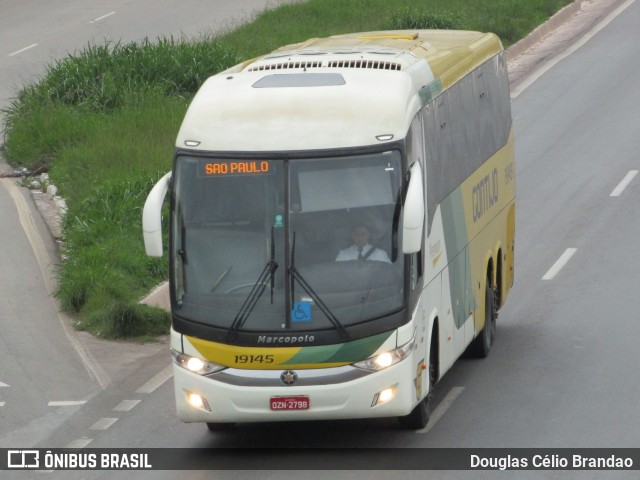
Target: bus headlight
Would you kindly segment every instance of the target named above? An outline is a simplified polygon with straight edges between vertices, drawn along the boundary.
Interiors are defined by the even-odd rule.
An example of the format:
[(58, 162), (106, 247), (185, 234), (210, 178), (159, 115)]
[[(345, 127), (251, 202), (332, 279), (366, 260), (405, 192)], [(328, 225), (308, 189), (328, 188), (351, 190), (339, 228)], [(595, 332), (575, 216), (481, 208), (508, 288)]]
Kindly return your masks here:
[(378, 371), (398, 363), (407, 357), (412, 352), (415, 347), (415, 335), (410, 341), (403, 345), (392, 350), (384, 352), (368, 358), (361, 362), (354, 363), (353, 366), (364, 369), (374, 371)]
[(174, 362), (179, 366), (199, 375), (208, 375), (217, 372), (226, 368), (226, 367), (210, 362), (203, 360), (199, 358), (182, 353), (172, 349), (172, 354)]

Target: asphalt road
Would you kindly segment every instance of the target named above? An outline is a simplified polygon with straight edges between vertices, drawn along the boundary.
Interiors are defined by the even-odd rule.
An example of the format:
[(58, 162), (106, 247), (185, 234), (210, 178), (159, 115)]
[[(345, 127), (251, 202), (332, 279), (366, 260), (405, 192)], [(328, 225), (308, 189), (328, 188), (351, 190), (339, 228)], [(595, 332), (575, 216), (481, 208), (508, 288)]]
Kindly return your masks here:
[[(134, 382), (145, 375), (152, 376), (169, 361), (167, 353), (136, 363), (138, 358), (127, 349), (127, 359), (104, 356), (110, 365), (101, 365), (70, 327), (70, 320), (60, 313), (52, 294), (55, 290), (53, 266), (59, 261), (54, 244), (34, 206), (29, 193), (17, 187), (14, 178), (0, 180), (0, 319), (2, 331), (0, 335), (0, 447), (31, 446), (51, 437), (57, 428), (74, 417), (83, 416), (82, 407), (99, 394), (106, 395), (126, 386), (126, 381), (110, 374), (123, 363), (130, 368), (118, 368), (119, 373), (125, 372), (127, 380)], [(51, 0), (44, 3), (37, 0), (0, 0), (0, 109), (7, 107), (21, 86), (35, 81), (45, 70), (45, 66), (92, 42), (117, 41), (126, 42), (161, 36), (190, 37), (209, 34), (245, 20), (268, 3), (264, 0), (218, 0), (214, 2), (203, 0), (138, 0), (134, 2), (123, 0)], [(0, 158), (0, 171), (9, 169)], [(60, 446), (56, 433), (54, 443)], [(123, 350), (118, 344), (115, 353)]]
[[(505, 307), (500, 311), (498, 337), (489, 357), (483, 361), (461, 359), (437, 386), (437, 415), (429, 432), (409, 432), (398, 429), (394, 420), (281, 424), (248, 424), (226, 433), (210, 434), (204, 426), (178, 423), (173, 412), (172, 380), (162, 370), (154, 381), (132, 377), (95, 395), (39, 442), (38, 446), (141, 447), (277, 447), (284, 463), (290, 448), (310, 447), (639, 447), (640, 438), (640, 376), (636, 368), (640, 363), (640, 281), (640, 221), (637, 206), (640, 200), (640, 157), (640, 123), (636, 120), (640, 109), (640, 33), (640, 2), (635, 2), (584, 45), (550, 69), (513, 99), (517, 162), (517, 206), (516, 283)], [(638, 478), (634, 472), (519, 472), (517, 476), (484, 472), (341, 472), (338, 478), (499, 478)], [(130, 478), (130, 473), (102, 472), (53, 472), (50, 477), (67, 479)], [(180, 478), (254, 478), (257, 472), (180, 472)], [(135, 478), (176, 478), (176, 472), (137, 472)], [(260, 472), (260, 478), (300, 478), (300, 472)], [(325, 478), (324, 472), (304, 472), (304, 478)], [(8, 370), (1, 359), (0, 378)], [(0, 206), (7, 201), (0, 188)]]
[(215, 0), (135, 0), (48, 0), (45, 5), (39, 0), (0, 0), (0, 109), (7, 106), (20, 87), (31, 82), (46, 71), (45, 66), (77, 50), (81, 50), (90, 43), (138, 41), (146, 37), (152, 40), (160, 36), (169, 36), (190, 38), (217, 32), (246, 20), (268, 4), (275, 4), (266, 0)]

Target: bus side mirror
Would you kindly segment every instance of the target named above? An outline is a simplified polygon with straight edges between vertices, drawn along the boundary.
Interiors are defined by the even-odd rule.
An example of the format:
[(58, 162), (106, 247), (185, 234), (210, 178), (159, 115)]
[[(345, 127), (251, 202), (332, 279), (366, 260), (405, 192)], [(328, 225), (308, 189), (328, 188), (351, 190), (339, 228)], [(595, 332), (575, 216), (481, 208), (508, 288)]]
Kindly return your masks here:
[(422, 243), (424, 224), (425, 207), (424, 202), (424, 191), (422, 171), (420, 164), (416, 162), (411, 168), (409, 183), (405, 200), (403, 215), (403, 237), (402, 248), (404, 254), (410, 254), (419, 252), (422, 248)]
[(160, 179), (153, 187), (148, 196), (143, 209), (142, 221), (145, 249), (148, 256), (157, 257), (162, 257), (163, 253), (161, 220), (162, 208), (172, 174), (169, 172)]

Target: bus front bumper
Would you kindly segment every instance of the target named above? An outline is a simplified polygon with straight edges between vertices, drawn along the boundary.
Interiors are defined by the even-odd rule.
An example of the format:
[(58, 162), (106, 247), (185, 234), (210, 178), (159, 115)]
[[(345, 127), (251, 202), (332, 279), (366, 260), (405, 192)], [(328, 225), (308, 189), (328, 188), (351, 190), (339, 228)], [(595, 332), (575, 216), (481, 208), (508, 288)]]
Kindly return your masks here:
[[(351, 366), (340, 367), (338, 376), (331, 373), (334, 369), (310, 370), (297, 370), (287, 376), (287, 371), (234, 371), (240, 375), (225, 375), (216, 379), (217, 374), (207, 377), (190, 372), (174, 364), (174, 383), (178, 418), (185, 422), (260, 422), (368, 418), (401, 416), (409, 414), (428, 390), (427, 377), (421, 368), (422, 360), (417, 364), (413, 354), (406, 359), (379, 372), (366, 372)], [(292, 385), (284, 385), (284, 381), (290, 380), (295, 376), (297, 381)], [(331, 377), (339, 378), (339, 383), (332, 383)]]

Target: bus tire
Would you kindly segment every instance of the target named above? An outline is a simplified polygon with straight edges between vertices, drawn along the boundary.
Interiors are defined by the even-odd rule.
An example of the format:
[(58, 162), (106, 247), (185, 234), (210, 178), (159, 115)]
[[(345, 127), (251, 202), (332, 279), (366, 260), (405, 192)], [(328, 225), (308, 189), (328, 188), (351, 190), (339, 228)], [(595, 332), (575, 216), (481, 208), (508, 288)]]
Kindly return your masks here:
[(497, 316), (495, 302), (495, 292), (490, 286), (489, 282), (487, 280), (485, 299), (485, 324), (482, 331), (480, 333), (471, 344), (469, 350), (470, 355), (477, 358), (486, 358), (489, 354), (490, 350), (495, 338), (497, 328), (496, 321)]
[(207, 427), (209, 431), (214, 432), (220, 432), (233, 430), (235, 427), (235, 423), (227, 423), (211, 422), (207, 422)]
[(417, 430), (424, 428), (428, 424), (430, 413), (427, 398), (426, 396), (411, 412), (411, 413), (405, 416), (399, 417), (400, 426), (406, 429)]
[(437, 376), (437, 350), (435, 337), (433, 338), (430, 351), (429, 372), (429, 391), (423, 400), (414, 408), (410, 414), (399, 418), (400, 425), (404, 428), (408, 429), (417, 430), (425, 428), (429, 421), (431, 412), (432, 400), (434, 393), (434, 387)]

